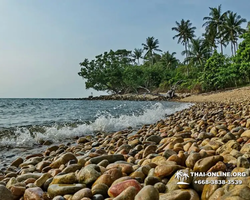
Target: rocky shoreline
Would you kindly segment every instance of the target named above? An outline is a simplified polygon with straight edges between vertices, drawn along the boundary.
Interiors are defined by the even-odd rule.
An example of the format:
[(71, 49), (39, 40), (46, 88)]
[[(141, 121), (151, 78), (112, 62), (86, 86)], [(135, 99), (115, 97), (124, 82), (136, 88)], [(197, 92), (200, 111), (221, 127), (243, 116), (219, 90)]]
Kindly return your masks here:
[[(129, 200), (244, 200), (250, 199), (250, 114), (250, 100), (236, 103), (198, 103), (190, 108), (176, 113), (163, 120), (150, 125), (144, 125), (140, 130), (122, 130), (116, 133), (104, 134), (100, 133), (94, 136), (87, 136), (79, 138), (73, 143), (49, 146), (43, 153), (29, 155), (25, 158), (19, 157), (8, 166), (0, 170), (0, 200), (13, 200), (17, 199), (30, 200)], [(192, 176), (193, 172), (224, 172), (222, 177)], [(233, 177), (224, 176), (228, 173), (242, 175)]]
[(165, 95), (167, 94), (161, 93), (159, 94), (127, 94), (119, 95), (121, 94), (108, 95), (94, 96), (90, 96), (86, 98), (61, 98), (58, 100), (118, 100), (137, 101), (167, 101), (171, 100), (171, 101), (175, 100), (179, 100), (183, 98), (189, 97), (192, 94), (188, 93), (176, 93), (174, 97), (170, 99), (170, 98)]

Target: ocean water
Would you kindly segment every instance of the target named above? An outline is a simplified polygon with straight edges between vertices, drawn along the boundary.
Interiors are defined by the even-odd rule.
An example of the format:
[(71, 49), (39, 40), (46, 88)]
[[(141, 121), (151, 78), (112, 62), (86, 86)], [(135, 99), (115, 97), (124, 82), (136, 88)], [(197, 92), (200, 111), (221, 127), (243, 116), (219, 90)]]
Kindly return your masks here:
[(49, 140), (55, 143), (64, 142), (77, 137), (100, 132), (112, 132), (125, 129), (129, 127), (135, 129), (139, 128), (143, 125), (157, 122), (158, 120), (166, 118), (166, 116), (172, 114), (177, 111), (190, 107), (191, 104), (174, 102), (169, 102), (163, 101), (159, 102), (149, 101), (116, 101), (82, 100), (69, 100), (47, 99), (0, 99), (0, 152), (4, 158), (3, 154), (12, 150), (21, 149), (25, 151), (30, 148), (34, 147), (42, 141)]

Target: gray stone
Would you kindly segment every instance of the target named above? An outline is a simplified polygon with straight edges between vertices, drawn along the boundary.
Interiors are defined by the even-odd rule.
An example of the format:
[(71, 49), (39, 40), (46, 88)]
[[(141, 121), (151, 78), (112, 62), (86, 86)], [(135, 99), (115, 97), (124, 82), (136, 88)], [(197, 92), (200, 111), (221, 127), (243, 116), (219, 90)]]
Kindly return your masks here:
[(4, 186), (2, 185), (0, 185), (0, 200), (14, 200), (15, 199), (11, 192)]
[(90, 159), (90, 162), (93, 164), (97, 164), (103, 160), (108, 160), (110, 164), (111, 163), (118, 161), (122, 161), (125, 160), (123, 155), (119, 154), (115, 154), (117, 155), (104, 155), (95, 157)]

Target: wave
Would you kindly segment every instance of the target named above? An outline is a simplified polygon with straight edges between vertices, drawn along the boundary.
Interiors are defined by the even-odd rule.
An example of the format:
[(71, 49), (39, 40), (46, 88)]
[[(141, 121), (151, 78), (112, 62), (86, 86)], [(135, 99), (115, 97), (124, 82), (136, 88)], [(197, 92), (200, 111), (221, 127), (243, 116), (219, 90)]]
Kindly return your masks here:
[(0, 143), (0, 147), (31, 147), (43, 141), (48, 140), (52, 141), (53, 143), (64, 142), (70, 139), (86, 135), (90, 135), (99, 132), (105, 132), (107, 133), (127, 129), (128, 127), (137, 128), (142, 125), (146, 124), (150, 124), (160, 120), (166, 118), (166, 115), (169, 115), (181, 110), (189, 108), (192, 104), (187, 103), (179, 104), (175, 107), (164, 107), (162, 103), (154, 103), (151, 107), (144, 110), (141, 114), (135, 114), (115, 116), (109, 113), (98, 115), (96, 119), (92, 122), (85, 123), (81, 124), (67, 125), (61, 126), (57, 125), (49, 126), (43, 126), (38, 128), (30, 127), (19, 127), (11, 131), (13, 133), (1, 137)]

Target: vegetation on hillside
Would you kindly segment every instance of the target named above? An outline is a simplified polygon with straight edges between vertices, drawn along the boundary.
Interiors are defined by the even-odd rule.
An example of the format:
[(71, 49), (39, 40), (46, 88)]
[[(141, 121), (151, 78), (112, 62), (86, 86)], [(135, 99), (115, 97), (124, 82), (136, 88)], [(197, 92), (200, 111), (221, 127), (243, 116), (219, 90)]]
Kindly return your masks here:
[[(182, 63), (176, 57), (176, 53), (169, 51), (164, 52), (160, 49), (158, 39), (151, 37), (146, 38), (145, 43), (142, 43), (142, 48), (136, 48), (132, 51), (124, 49), (120, 49), (115, 51), (111, 50), (95, 57), (92, 61), (86, 59), (80, 63), (81, 68), (78, 74), (84, 79), (86, 88), (92, 88), (96, 90), (122, 94), (131, 92), (136, 93), (140, 92), (165, 91), (178, 81), (182, 81), (179, 90), (185, 92), (203, 92), (244, 85), (250, 83), (250, 32), (249, 23), (246, 29), (242, 28), (243, 23), (247, 21), (236, 13), (230, 11), (222, 12), (221, 5), (216, 8), (209, 8), (210, 11), (208, 16), (203, 18), (204, 22), (205, 32), (202, 36), (197, 38), (195, 34), (196, 27), (192, 26), (191, 21), (182, 19), (180, 22), (176, 22), (176, 27), (171, 28), (176, 34), (172, 39), (177, 39), (177, 43), (183, 44), (184, 48), (182, 55), (185, 57)], [(224, 55), (224, 49), (228, 46), (231, 50), (231, 55)], [(237, 44), (240, 37), (242, 39), (241, 43)]]

